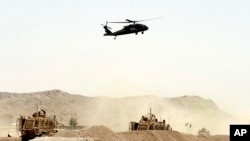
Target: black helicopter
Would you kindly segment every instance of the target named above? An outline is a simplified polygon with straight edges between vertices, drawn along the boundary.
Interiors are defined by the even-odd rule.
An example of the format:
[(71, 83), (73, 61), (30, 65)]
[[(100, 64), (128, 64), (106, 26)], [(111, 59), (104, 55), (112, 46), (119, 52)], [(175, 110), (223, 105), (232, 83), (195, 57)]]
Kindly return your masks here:
[[(140, 32), (143, 34), (145, 33), (143, 32), (149, 29), (146, 25), (142, 24), (138, 24), (138, 22), (140, 22), (150, 20), (154, 20), (152, 19), (141, 20), (135, 21), (127, 19), (123, 22), (108, 22), (107, 20), (106, 25), (101, 24), (105, 30), (106, 34), (105, 32), (104, 36), (115, 36), (114, 38), (115, 40), (117, 36), (122, 35), (134, 33), (137, 35), (139, 31)], [(128, 25), (127, 25), (122, 28), (122, 29), (115, 32), (111, 32), (110, 29), (113, 29), (107, 25), (109, 24), (107, 23), (133, 23)], [(159, 18), (155, 18), (153, 19), (157, 19)]]

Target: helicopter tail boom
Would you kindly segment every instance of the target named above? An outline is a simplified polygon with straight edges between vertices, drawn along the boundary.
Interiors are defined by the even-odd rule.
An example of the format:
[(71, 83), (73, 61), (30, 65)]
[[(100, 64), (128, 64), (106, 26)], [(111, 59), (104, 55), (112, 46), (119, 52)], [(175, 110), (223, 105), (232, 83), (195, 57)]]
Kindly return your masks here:
[(110, 31), (111, 27), (107, 26), (108, 21), (107, 23), (106, 21), (106, 25), (101, 24), (105, 30), (106, 33), (103, 35), (106, 36), (112, 35), (112, 32)]
[(103, 35), (111, 35), (112, 33), (107, 26), (104, 26), (105, 32), (107, 32)]

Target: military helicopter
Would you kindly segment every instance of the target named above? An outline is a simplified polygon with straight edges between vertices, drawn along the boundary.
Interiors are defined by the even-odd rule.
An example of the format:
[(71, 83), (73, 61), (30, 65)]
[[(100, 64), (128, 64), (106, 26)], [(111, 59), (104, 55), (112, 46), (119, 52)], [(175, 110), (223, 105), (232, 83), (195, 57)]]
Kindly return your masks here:
[[(105, 30), (106, 34), (105, 32), (104, 36), (115, 36), (114, 38), (115, 40), (117, 36), (129, 34), (135, 33), (137, 35), (140, 31), (143, 35), (145, 33), (143, 32), (149, 29), (146, 25), (137, 23), (139, 22), (151, 20), (158, 19), (162, 17), (159, 17), (157, 18), (142, 20), (135, 21), (133, 20), (127, 19), (123, 22), (110, 22), (106, 21), (106, 25), (102, 24), (101, 24)], [(132, 23), (130, 24), (125, 26), (121, 29), (117, 31), (113, 32), (110, 31), (110, 29), (113, 29), (107, 25), (109, 24), (107, 23)]]

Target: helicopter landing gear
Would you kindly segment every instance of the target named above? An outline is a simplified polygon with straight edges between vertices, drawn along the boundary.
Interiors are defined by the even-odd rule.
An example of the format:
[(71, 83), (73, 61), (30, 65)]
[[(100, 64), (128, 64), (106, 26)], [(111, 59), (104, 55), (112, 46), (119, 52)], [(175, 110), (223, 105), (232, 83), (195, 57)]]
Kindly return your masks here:
[(143, 34), (144, 34), (144, 32), (140, 32)]
[(139, 32), (135, 32), (136, 36), (138, 33)]
[(115, 41), (116, 37), (116, 35), (114, 38)]

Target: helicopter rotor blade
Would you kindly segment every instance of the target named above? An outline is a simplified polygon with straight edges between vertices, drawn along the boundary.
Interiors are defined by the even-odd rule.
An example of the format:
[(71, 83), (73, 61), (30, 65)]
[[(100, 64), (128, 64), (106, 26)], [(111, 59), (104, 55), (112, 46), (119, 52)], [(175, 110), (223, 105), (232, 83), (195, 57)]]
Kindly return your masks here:
[(108, 23), (134, 23), (134, 24), (138, 22), (149, 21), (150, 20), (154, 20), (162, 18), (163, 17), (157, 17), (155, 18), (148, 19), (140, 20), (135, 20), (125, 19), (125, 21), (121, 22), (106, 22), (106, 26), (107, 24)]
[(126, 21), (136, 23), (137, 22), (141, 22), (145, 21), (154, 20), (162, 18), (163, 17), (157, 17), (155, 18), (147, 19), (134, 21), (132, 20), (126, 19)]
[(136, 22), (128, 19), (125, 20), (128, 22)]
[(131, 23), (129, 22), (108, 22), (111, 23)]

